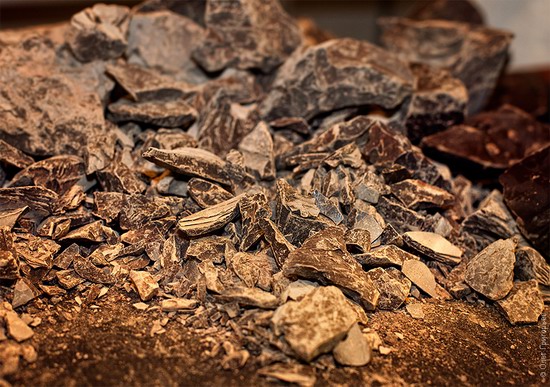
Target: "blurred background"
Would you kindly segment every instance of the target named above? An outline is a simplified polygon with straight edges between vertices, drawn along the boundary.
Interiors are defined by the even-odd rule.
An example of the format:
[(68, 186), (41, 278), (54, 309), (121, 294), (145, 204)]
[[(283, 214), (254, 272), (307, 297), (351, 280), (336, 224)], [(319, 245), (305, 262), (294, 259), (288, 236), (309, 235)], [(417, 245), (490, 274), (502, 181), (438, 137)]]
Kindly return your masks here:
[[(546, 67), (550, 66), (550, 24), (548, 20), (550, 13), (550, 0), (472, 0), (484, 16), (488, 26), (510, 30), (516, 35), (511, 49), (512, 55), (510, 65), (513, 70), (522, 70)], [(403, 16), (412, 9), (422, 5), (426, 0), (282, 0), (283, 7), (293, 16), (310, 18), (320, 27), (337, 36), (347, 36), (376, 42), (377, 36), (376, 19), (381, 16)], [(77, 11), (99, 1), (79, 0), (0, 0), (0, 29), (18, 28), (42, 24), (66, 21)], [(140, 2), (132, 0), (106, 1), (106, 3), (117, 3), (132, 6)]]

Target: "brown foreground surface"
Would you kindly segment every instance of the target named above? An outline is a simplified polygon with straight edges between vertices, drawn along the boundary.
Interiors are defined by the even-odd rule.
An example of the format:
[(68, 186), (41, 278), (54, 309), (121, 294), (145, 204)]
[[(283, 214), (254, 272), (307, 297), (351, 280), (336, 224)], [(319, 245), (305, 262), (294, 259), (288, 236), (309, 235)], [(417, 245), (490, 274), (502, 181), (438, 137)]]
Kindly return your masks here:
[[(251, 361), (241, 370), (223, 370), (220, 366), (220, 357), (209, 357), (209, 350), (216, 344), (211, 340), (204, 340), (208, 333), (191, 331), (174, 318), (165, 325), (166, 332), (151, 337), (150, 332), (153, 322), (166, 316), (157, 310), (141, 311), (131, 306), (140, 300), (112, 290), (95, 303), (99, 308), (81, 307), (73, 300), (67, 300), (55, 305), (37, 307), (29, 306), (28, 311), (44, 320), (36, 329), (32, 342), (38, 350), (38, 361), (32, 364), (22, 364), (18, 373), (7, 378), (14, 385), (80, 386), (96, 385), (205, 385), (210, 386), (277, 385), (277, 382), (256, 375), (257, 366)], [(347, 386), (419, 384), (424, 385), (544, 385), (545, 381), (541, 376), (543, 320), (537, 326), (511, 327), (495, 308), (456, 302), (425, 303), (425, 316), (423, 320), (414, 319), (403, 310), (395, 312), (378, 312), (370, 316), (369, 326), (378, 331), (385, 345), (394, 349), (389, 355), (376, 353), (370, 365), (360, 368), (345, 368), (323, 369), (319, 366), (317, 372), (317, 385), (343, 385)]]

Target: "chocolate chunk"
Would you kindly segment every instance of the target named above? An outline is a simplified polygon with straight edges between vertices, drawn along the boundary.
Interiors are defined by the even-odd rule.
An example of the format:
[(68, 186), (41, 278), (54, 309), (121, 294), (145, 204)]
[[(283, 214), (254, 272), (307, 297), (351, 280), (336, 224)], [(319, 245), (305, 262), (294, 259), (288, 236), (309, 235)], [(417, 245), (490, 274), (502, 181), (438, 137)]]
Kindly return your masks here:
[(28, 210), (27, 206), (18, 208), (5, 210), (0, 212), (0, 228), (7, 227), (8, 231), (12, 229), (16, 223), (24, 213)]
[(305, 241), (301, 247), (290, 253), (283, 267), (284, 275), (288, 277), (299, 277), (337, 286), (348, 295), (362, 304), (366, 310), (375, 310), (380, 295), (372, 283), (360, 266), (346, 250), (345, 244), (344, 233), (340, 228), (330, 227), (315, 234)]
[(376, 268), (368, 271), (367, 274), (374, 283), (376, 288), (380, 292), (380, 296), (377, 308), (385, 310), (394, 310), (399, 308), (405, 301), (409, 294), (411, 287), (411, 281), (404, 276), (398, 269), (390, 267), (386, 269), (380, 268)]
[(237, 216), (239, 202), (242, 196), (238, 196), (220, 203), (180, 219), (177, 225), (178, 229), (188, 236), (198, 236), (220, 229)]
[(13, 235), (8, 227), (2, 226), (0, 229), (0, 279), (4, 280), (5, 279), (11, 280), (19, 278), (19, 263), (17, 251), (16, 251), (13, 239)]
[(400, 60), (392, 53), (363, 41), (346, 38), (330, 40), (317, 46), (298, 48), (281, 68), (270, 92), (260, 108), (262, 116), (268, 120), (284, 117), (303, 117), (309, 120), (320, 113), (350, 106), (373, 104), (388, 108), (394, 108), (412, 93), (413, 76), (406, 64)]
[(129, 195), (124, 198), (124, 203), (120, 209), (119, 222), (121, 229), (125, 230), (140, 229), (148, 222), (154, 220), (163, 218), (170, 215), (170, 207), (163, 202), (161, 198), (150, 198), (144, 195), (137, 194), (133, 195)]
[(277, 270), (275, 263), (272, 259), (265, 254), (261, 253), (254, 254), (250, 253), (239, 252), (229, 256), (229, 259), (226, 259), (227, 264), (244, 283), (248, 288), (257, 287), (266, 291), (271, 291), (271, 284), (273, 275)]
[(87, 280), (95, 283), (108, 284), (112, 284), (115, 282), (115, 278), (111, 275), (110, 270), (106, 269), (102, 269), (94, 265), (89, 259), (85, 258), (78, 254), (74, 256), (73, 265), (75, 271), (78, 275)]
[(394, 245), (385, 245), (366, 253), (354, 255), (354, 258), (360, 263), (368, 267), (401, 267), (406, 260), (419, 260), (418, 257), (405, 251)]
[(499, 179), (504, 188), (504, 199), (507, 206), (515, 216), (522, 234), (526, 236), (540, 252), (547, 255), (550, 250), (549, 240), (550, 214), (550, 199), (547, 193), (550, 182), (550, 146), (549, 146), (529, 156), (506, 171)]
[(155, 12), (145, 13), (137, 13), (133, 15), (128, 28), (128, 44), (126, 55), (130, 64), (136, 64), (147, 68), (156, 70), (186, 82), (196, 84), (204, 82), (207, 78), (190, 57), (193, 45), (198, 44), (204, 36), (204, 29), (192, 20), (186, 17), (167, 10), (160, 10)]
[(419, 260), (405, 260), (402, 265), (401, 271), (412, 283), (420, 289), (425, 292), (429, 295), (434, 298), (440, 298), (438, 294), (437, 285), (436, 281), (434, 276), (430, 270), (424, 263)]
[(252, 131), (243, 138), (239, 144), (238, 148), (244, 157), (244, 163), (247, 169), (263, 180), (271, 180), (275, 178), (275, 164), (273, 142), (268, 126), (265, 122), (260, 122)]
[(467, 265), (465, 276), (465, 282), (476, 291), (482, 294), (492, 300), (499, 300), (505, 297), (509, 293), (513, 286), (513, 277), (514, 271), (516, 242), (510, 238), (505, 240), (499, 240), (491, 244), (473, 258)]
[(492, 93), (501, 70), (507, 58), (509, 46), (513, 37), (511, 33), (479, 26), (456, 22), (439, 20), (429, 20), (417, 21), (409, 19), (392, 17), (379, 19), (379, 24), (382, 29), (382, 43), (402, 60), (424, 63), (439, 68), (449, 69), (452, 75), (461, 80), (468, 90), (468, 113), (473, 114), (483, 108)]
[(239, 203), (239, 209), (242, 221), (242, 238), (240, 244), (240, 248), (243, 252), (247, 250), (259, 240), (264, 233), (264, 230), (262, 226), (265, 221), (271, 217), (271, 212), (266, 195), (262, 193), (246, 194)]
[(364, 229), (352, 229), (346, 231), (345, 236), (345, 243), (348, 250), (351, 254), (358, 253), (369, 253), (371, 246), (371, 237), (369, 231)]
[(445, 190), (416, 179), (408, 179), (391, 185), (391, 190), (394, 195), (409, 208), (416, 210), (431, 208), (448, 208), (452, 206), (455, 200), (454, 196)]
[(33, 268), (43, 268), (50, 269), (53, 264), (53, 257), (59, 250), (61, 246), (51, 240), (40, 238), (30, 234), (19, 234), (15, 244), (15, 249), (19, 257), (24, 260), (27, 264)]
[(390, 193), (390, 189), (384, 182), (383, 178), (368, 169), (366, 171), (352, 182), (353, 192), (356, 198), (372, 204), (377, 204), (380, 195), (386, 195)]
[(277, 307), (278, 303), (278, 299), (272, 294), (257, 288), (239, 287), (232, 287), (224, 290), (222, 292), (216, 299), (225, 302), (236, 302), (244, 306), (248, 306), (266, 309), (273, 309)]
[(312, 367), (300, 364), (280, 363), (275, 363), (261, 368), (257, 371), (259, 375), (279, 380), (288, 383), (294, 383), (300, 386), (311, 386), (315, 385), (316, 379), (315, 372)]
[(550, 143), (550, 127), (537, 121), (524, 111), (509, 105), (504, 105), (496, 111), (481, 113), (466, 120), (465, 124), (451, 127), (440, 133), (427, 137), (423, 141), (423, 145), (452, 156), (465, 159), (485, 167), (501, 169), (508, 168), (528, 155)]
[(209, 1), (205, 13), (204, 18), (207, 29), (205, 40), (197, 44), (192, 57), (204, 68), (210, 72), (218, 71), (228, 67), (236, 67), (242, 69), (258, 69), (266, 73), (271, 71), (285, 60), (301, 42), (301, 34), (296, 24), (286, 13), (278, 1), (274, 0), (261, 1), (257, 0), (237, 0), (232, 2), (218, 1)]
[(60, 286), (65, 289), (68, 290), (73, 288), (86, 281), (85, 279), (77, 275), (75, 271), (71, 269), (72, 270), (61, 270), (56, 272), (56, 277)]
[(107, 65), (106, 70), (107, 74), (114, 78), (119, 85), (131, 96), (134, 101), (147, 101), (173, 99), (183, 98), (189, 91), (189, 86), (183, 82), (179, 83), (168, 77), (135, 64), (118, 63), (115, 65)]
[(535, 280), (539, 283), (546, 286), (550, 286), (550, 264), (543, 258), (541, 254), (534, 249), (528, 246), (523, 246), (516, 249), (516, 260), (514, 272), (517, 279), (524, 281)]
[(124, 122), (131, 121), (164, 127), (173, 128), (178, 127), (187, 128), (194, 122), (198, 114), (195, 109), (182, 100), (134, 102), (124, 99), (122, 99), (114, 103), (110, 104), (108, 108), (110, 113), (109, 119), (114, 122)]
[(159, 286), (157, 282), (150, 273), (143, 271), (138, 271), (132, 270), (130, 273), (130, 278), (136, 289), (142, 301), (148, 301), (158, 294)]
[(333, 198), (329, 199), (318, 191), (313, 191), (313, 196), (315, 199), (316, 206), (319, 208), (320, 213), (324, 215), (328, 218), (332, 220), (336, 224), (340, 224), (344, 220), (344, 216), (340, 210), (340, 206), (337, 199)]
[(276, 335), (284, 335), (285, 340), (300, 359), (310, 361), (321, 354), (330, 351), (341, 341), (352, 326), (357, 320), (357, 316), (354, 310), (348, 303), (345, 297), (339, 289), (332, 286), (317, 288), (300, 300), (287, 302), (276, 310), (271, 320), (272, 329)]
[(125, 201), (125, 196), (123, 193), (115, 192), (94, 192), (94, 199), (95, 209), (94, 214), (98, 217), (104, 220), (108, 223), (110, 223), (118, 219), (120, 213), (123, 205)]
[(117, 236), (116, 232), (102, 224), (102, 221), (96, 221), (86, 225), (74, 230), (70, 232), (59, 240), (64, 241), (77, 240), (97, 243), (116, 240)]
[(509, 322), (514, 325), (522, 324), (537, 323), (539, 318), (544, 310), (544, 303), (540, 292), (535, 281), (528, 281), (526, 282), (515, 282), (513, 288), (505, 298), (500, 300), (496, 303)]
[(18, 149), (14, 147), (8, 143), (0, 139), (0, 162), (5, 164), (19, 168), (25, 168), (34, 163), (33, 158), (27, 155)]
[(356, 322), (348, 332), (346, 338), (336, 345), (333, 351), (334, 359), (340, 364), (347, 366), (362, 366), (368, 364), (372, 358), (372, 350), (369, 342), (362, 332), (358, 324)]
[(417, 252), (431, 259), (451, 265), (455, 265), (459, 264), (463, 253), (462, 250), (454, 245), (442, 236), (435, 233), (419, 231), (410, 231), (403, 234), (403, 240), (406, 245)]
[(129, 8), (125, 6), (96, 4), (93, 7), (87, 8), (72, 17), (70, 26), (67, 31), (66, 39), (73, 53), (77, 59), (83, 62), (87, 62), (95, 60), (104, 60), (118, 58), (123, 54), (127, 46), (126, 35), (129, 19)]
[(463, 121), (468, 100), (468, 92), (461, 81), (452, 77), (448, 71), (434, 68), (424, 64), (411, 64), (411, 69), (416, 79), (415, 89), (410, 101), (402, 108), (403, 120), (407, 129), (407, 134), (413, 143), (417, 143), (424, 137), (441, 131), (452, 125), (459, 124)]
[(110, 192), (118, 192), (130, 194), (138, 194), (143, 192), (146, 188), (145, 183), (141, 180), (139, 178), (133, 170), (128, 167), (125, 163), (120, 160), (113, 160), (108, 167), (96, 172), (96, 175), (103, 189)]
[(401, 205), (396, 201), (385, 197), (381, 197), (376, 208), (384, 218), (389, 220), (394, 228), (399, 232), (414, 231), (422, 229), (426, 221), (426, 217)]
[(27, 186), (29, 187), (0, 188), (0, 207), (4, 210), (8, 210), (19, 209), (26, 206), (28, 207), (28, 211), (23, 214), (22, 218), (31, 220), (38, 223), (46, 217), (52, 214), (55, 210), (55, 206), (58, 196), (55, 192), (45, 188), (37, 186)]
[(14, 294), (12, 302), (12, 307), (15, 308), (26, 304), (39, 296), (41, 292), (33, 285), (31, 281), (25, 278), (20, 278), (16, 283), (14, 287)]
[(191, 176), (196, 176), (215, 181), (224, 184), (229, 184), (229, 176), (227, 171), (226, 162), (217, 156), (205, 150), (192, 148), (179, 148), (171, 151), (152, 148), (150, 148), (142, 154), (144, 158), (176, 173)]
[(373, 164), (388, 162), (392, 162), (407, 151), (411, 149), (411, 144), (407, 138), (397, 133), (392, 133), (388, 127), (381, 123), (376, 123), (370, 128), (368, 141), (362, 150), (362, 152), (369, 162)]
[(226, 237), (212, 236), (200, 238), (191, 240), (186, 252), (186, 257), (196, 259), (200, 262), (210, 260), (217, 264), (220, 264), (224, 262), (224, 257), (229, 248), (230, 251), (231, 241)]
[(202, 208), (206, 208), (230, 199), (234, 197), (232, 194), (217, 184), (198, 178), (191, 178), (188, 183), (188, 193)]
[(269, 219), (261, 219), (260, 222), (265, 238), (269, 244), (271, 248), (272, 253), (278, 266), (282, 268), (285, 261), (290, 253), (296, 249), (286, 238), (276, 225), (276, 224)]

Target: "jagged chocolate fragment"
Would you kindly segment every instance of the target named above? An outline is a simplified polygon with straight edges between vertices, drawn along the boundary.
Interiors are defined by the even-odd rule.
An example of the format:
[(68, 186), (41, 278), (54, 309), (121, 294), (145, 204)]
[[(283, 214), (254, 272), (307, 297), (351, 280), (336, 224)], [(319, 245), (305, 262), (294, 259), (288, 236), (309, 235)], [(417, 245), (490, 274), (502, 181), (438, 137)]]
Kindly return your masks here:
[(375, 310), (378, 301), (379, 293), (362, 268), (346, 250), (344, 235), (342, 229), (335, 227), (330, 227), (315, 234), (305, 241), (301, 247), (290, 253), (283, 266), (283, 272), (285, 276), (303, 278), (337, 286), (346, 294), (360, 303), (368, 310)]
[(0, 163), (2, 163), (13, 166), (19, 168), (24, 168), (34, 163), (33, 158), (27, 155), (23, 152), (15, 147), (4, 141), (0, 139)]
[(405, 251), (394, 245), (385, 245), (366, 253), (354, 255), (354, 258), (360, 263), (368, 267), (401, 267), (406, 260), (419, 260), (419, 257), (416, 256)]
[(275, 160), (274, 155), (273, 140), (267, 124), (264, 122), (260, 122), (252, 131), (243, 138), (239, 144), (238, 149), (243, 154), (245, 167), (263, 180), (271, 180), (275, 178)]
[(540, 292), (537, 286), (537, 282), (533, 280), (524, 282), (515, 282), (513, 287), (507, 296), (496, 303), (504, 315), (512, 325), (537, 323), (544, 310), (544, 302)]
[(267, 121), (284, 117), (303, 117), (309, 120), (320, 113), (334, 110), (349, 106), (373, 104), (386, 108), (394, 108), (412, 93), (414, 77), (407, 65), (391, 53), (364, 41), (347, 38), (330, 40), (312, 47), (302, 47), (296, 50), (280, 69), (271, 91), (263, 102), (260, 109), (263, 116)]
[(180, 219), (177, 225), (178, 229), (188, 236), (199, 236), (219, 229), (223, 227), (235, 217), (237, 216), (239, 202), (242, 196), (238, 196), (220, 203)]
[(189, 176), (195, 176), (215, 181), (229, 186), (229, 175), (227, 171), (227, 163), (219, 157), (212, 153), (202, 149), (184, 147), (172, 150), (163, 150), (155, 148), (150, 148), (142, 154), (144, 158), (158, 165), (168, 169), (176, 173)]
[(259, 240), (264, 233), (262, 225), (265, 220), (270, 218), (271, 212), (267, 198), (263, 193), (246, 194), (241, 200), (239, 204), (239, 209), (242, 221), (242, 237), (240, 245), (240, 249), (244, 251), (248, 250), (251, 246)]
[(399, 308), (405, 301), (409, 294), (411, 287), (411, 281), (404, 276), (398, 269), (390, 267), (386, 269), (380, 268), (376, 268), (368, 271), (367, 274), (374, 283), (377, 289), (380, 293), (378, 308), (386, 310), (394, 310)]
[(416, 210), (431, 208), (450, 208), (454, 203), (455, 199), (452, 194), (441, 188), (429, 184), (417, 179), (407, 179), (391, 185), (391, 190), (394, 195), (409, 208)]
[(72, 17), (70, 26), (67, 31), (66, 39), (73, 53), (77, 59), (83, 62), (89, 62), (95, 60), (104, 60), (118, 58), (124, 53), (127, 45), (126, 35), (130, 16), (128, 7), (124, 6), (100, 4), (97, 4), (76, 14)]
[(190, 126), (195, 120), (198, 115), (195, 109), (186, 103), (183, 99), (169, 100), (160, 100), (140, 102), (132, 102), (125, 99), (122, 99), (109, 105), (109, 119), (114, 122), (125, 122), (130, 121), (154, 125), (162, 127), (173, 128), (179, 127), (186, 128)]
[(208, 1), (204, 17), (207, 29), (205, 40), (197, 44), (192, 57), (204, 68), (209, 72), (218, 71), (228, 67), (234, 67), (242, 69), (258, 69), (267, 73), (271, 71), (285, 60), (301, 42), (301, 34), (293, 19), (288, 16), (277, 0), (235, 0), (230, 2), (222, 1)]
[(11, 280), (19, 278), (19, 261), (12, 234), (9, 227), (4, 226), (0, 228), (0, 279), (4, 280), (5, 279)]
[(73, 265), (75, 271), (78, 275), (87, 280), (95, 283), (108, 284), (112, 284), (115, 282), (115, 278), (110, 274), (110, 269), (106, 268), (102, 269), (94, 265), (89, 258), (85, 258), (78, 254), (74, 256)]
[(460, 263), (463, 252), (462, 250), (454, 245), (442, 236), (436, 233), (420, 231), (410, 231), (403, 234), (403, 240), (407, 246), (426, 257), (451, 265), (456, 265)]
[(235, 196), (220, 186), (212, 182), (198, 178), (191, 178), (188, 183), (188, 193), (202, 208), (206, 208), (230, 199)]

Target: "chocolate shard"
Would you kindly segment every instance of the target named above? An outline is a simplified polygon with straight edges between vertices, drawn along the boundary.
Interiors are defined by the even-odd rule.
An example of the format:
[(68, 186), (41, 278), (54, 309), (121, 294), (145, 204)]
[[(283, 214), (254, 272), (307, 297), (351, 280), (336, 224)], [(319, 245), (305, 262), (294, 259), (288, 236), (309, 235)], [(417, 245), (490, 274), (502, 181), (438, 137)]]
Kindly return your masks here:
[(512, 239), (499, 240), (491, 244), (474, 257), (467, 265), (465, 276), (465, 282), (474, 290), (492, 300), (498, 300), (502, 299), (509, 293), (513, 286), (513, 279), (514, 271), (516, 242)]
[(240, 244), (240, 250), (245, 251), (254, 245), (264, 234), (264, 230), (262, 226), (263, 222), (271, 217), (272, 213), (267, 198), (264, 193), (258, 192), (260, 193), (246, 194), (239, 203), (239, 210), (241, 215), (242, 225), (242, 236)]
[(5, 280), (3, 279), (13, 280), (19, 278), (19, 261), (17, 251), (16, 251), (13, 239), (13, 235), (10, 228), (5, 226), (0, 226), (0, 279)]
[(423, 228), (427, 218), (421, 214), (407, 208), (403, 206), (395, 200), (391, 199), (392, 198), (381, 197), (376, 207), (376, 208), (384, 218), (389, 220), (394, 228), (401, 233), (408, 231), (415, 231)]
[(141, 229), (147, 223), (151, 221), (169, 216), (171, 211), (170, 206), (164, 202), (161, 198), (151, 198), (144, 195), (137, 194), (125, 196), (122, 207), (120, 209), (119, 222), (120, 228), (124, 230)]
[(354, 254), (355, 253), (369, 253), (371, 246), (371, 240), (370, 231), (363, 229), (352, 229), (345, 232), (345, 241), (346, 247), (350, 253)]
[(435, 233), (420, 231), (410, 231), (403, 234), (403, 240), (406, 245), (420, 254), (430, 259), (451, 265), (456, 265), (460, 263), (463, 251), (443, 237)]
[(291, 252), (295, 250), (295, 246), (288, 241), (284, 235), (279, 229), (275, 223), (270, 220), (271, 219), (265, 218), (267, 219), (261, 219), (260, 222), (265, 238), (269, 244), (271, 248), (272, 253), (279, 268), (282, 268), (284, 263)]
[(515, 325), (522, 324), (530, 324), (537, 323), (539, 318), (544, 310), (544, 302), (540, 292), (537, 286), (537, 282), (533, 280), (524, 282), (514, 282), (513, 287), (506, 297), (496, 302), (501, 311), (511, 324)]
[(23, 214), (22, 218), (31, 220), (37, 224), (55, 211), (55, 206), (59, 196), (53, 191), (39, 186), (24, 186), (26, 187), (0, 188), (0, 207), (4, 210), (13, 210), (28, 206), (28, 211)]
[(15, 147), (4, 141), (0, 139), (0, 162), (18, 168), (25, 168), (34, 163), (33, 158), (27, 155), (23, 152)]
[(401, 267), (406, 260), (419, 260), (419, 257), (405, 251), (394, 245), (385, 245), (366, 253), (354, 255), (354, 258), (361, 264), (368, 267)]
[(95, 60), (104, 60), (118, 58), (123, 54), (127, 46), (126, 35), (129, 19), (129, 8), (125, 6), (96, 4), (93, 7), (87, 8), (72, 17), (70, 26), (67, 31), (66, 38), (68, 44), (76, 58), (83, 62), (89, 62)]
[(324, 215), (338, 225), (344, 220), (344, 216), (341, 211), (340, 206), (337, 199), (333, 198), (329, 199), (321, 193), (318, 190), (313, 191), (313, 196), (315, 200), (316, 205), (319, 209), (320, 213)]
[(150, 148), (141, 155), (146, 159), (158, 165), (168, 169), (176, 173), (189, 176), (195, 176), (210, 180), (227, 185), (229, 184), (229, 175), (227, 171), (227, 163), (216, 155), (203, 149), (189, 148), (186, 147), (168, 151), (155, 148)]
[(96, 266), (87, 258), (82, 257), (80, 254), (74, 255), (73, 265), (75, 272), (81, 277), (85, 279), (94, 283), (107, 284), (113, 284), (115, 281), (115, 277), (111, 274), (109, 268), (102, 269)]
[(7, 227), (10, 231), (20, 218), (29, 208), (28, 206), (24, 206), (17, 208), (4, 210), (0, 212), (0, 228)]
[(550, 265), (538, 251), (528, 246), (524, 246), (516, 248), (516, 260), (514, 272), (517, 279), (524, 281), (535, 280), (540, 284), (546, 286), (550, 286)]
[(487, 168), (504, 169), (510, 167), (532, 153), (550, 144), (550, 126), (537, 121), (529, 114), (511, 105), (503, 105), (498, 110), (481, 113), (471, 117), (462, 125), (452, 126), (444, 131), (425, 138), (422, 143), (425, 147), (432, 148), (441, 153), (457, 158), (464, 159)]
[(309, 362), (319, 355), (330, 351), (342, 340), (350, 329), (357, 321), (357, 314), (347, 301), (345, 297), (338, 288), (331, 286), (317, 288), (299, 301), (290, 301), (281, 306), (276, 310), (271, 319), (271, 325), (275, 335), (284, 335), (284, 339), (290, 346), (296, 355), (301, 359)]
[(86, 280), (78, 275), (77, 275), (75, 271), (71, 269), (72, 270), (61, 270), (56, 272), (56, 277), (59, 284), (63, 289), (69, 290), (77, 286)]
[(35, 287), (29, 279), (25, 278), (20, 278), (16, 283), (14, 287), (14, 294), (13, 299), (11, 304), (13, 308), (18, 308), (18, 307), (26, 304), (39, 296), (41, 292)]
[(130, 273), (130, 278), (136, 289), (142, 301), (148, 301), (158, 294), (159, 290), (159, 286), (157, 282), (150, 273), (144, 271), (140, 271), (132, 270)]
[(380, 196), (390, 194), (390, 187), (385, 184), (383, 178), (370, 170), (366, 170), (364, 174), (359, 175), (359, 177), (354, 180), (352, 184), (354, 194), (356, 198), (367, 202), (371, 204), (377, 204)]
[(469, 233), (475, 242), (475, 248), (479, 251), (500, 238), (504, 239), (512, 237), (519, 234), (518, 226), (504, 203), (502, 194), (497, 190), (493, 190), (486, 198), (482, 200), (477, 209), (465, 218), (461, 224), (461, 229), (462, 233)]
[(224, 263), (226, 252), (231, 250), (232, 246), (230, 239), (226, 237), (216, 236), (208, 236), (206, 237), (191, 240), (186, 252), (186, 259), (193, 258), (200, 262), (207, 261), (211, 261), (217, 264)]
[(111, 229), (103, 225), (102, 221), (96, 221), (89, 224), (83, 226), (70, 232), (62, 238), (60, 238), (60, 241), (66, 241), (77, 240), (90, 242), (97, 243), (116, 240), (118, 237), (117, 233)]
[(61, 246), (50, 240), (37, 237), (31, 234), (19, 234), (18, 238), (15, 242), (15, 250), (20, 258), (24, 260), (29, 266), (35, 269), (42, 268), (50, 269), (53, 265), (53, 257), (59, 250)]
[(434, 276), (430, 270), (422, 261), (418, 260), (405, 260), (402, 265), (401, 271), (413, 284), (433, 298), (440, 298), (438, 291), (438, 286)]
[(243, 252), (238, 252), (228, 256), (226, 260), (227, 266), (232, 269), (245, 285), (250, 288), (257, 287), (266, 291), (271, 291), (271, 286), (272, 278), (277, 269), (275, 263), (272, 258), (263, 253), (257, 253), (255, 254)]
[(218, 71), (228, 67), (235, 67), (241, 69), (258, 69), (266, 73), (270, 72), (284, 61), (301, 43), (301, 35), (297, 25), (286, 13), (277, 0), (262, 1), (258, 0), (237, 0), (232, 2), (218, 1), (208, 1), (204, 17), (207, 29), (205, 40), (197, 44), (192, 57), (204, 68), (210, 72)]
[(241, 195), (230, 199), (183, 218), (178, 221), (177, 225), (178, 229), (188, 236), (196, 236), (203, 235), (221, 228), (237, 216), (238, 212), (238, 204), (242, 197)]
[(198, 115), (197, 111), (189, 105), (183, 100), (162, 100), (139, 102), (132, 102), (126, 99), (120, 99), (120, 100), (108, 106), (109, 112), (108, 118), (115, 123), (131, 121), (141, 123), (149, 124), (162, 127), (173, 128), (179, 127), (183, 128), (187, 128), (194, 122)]
[(259, 375), (271, 378), (274, 378), (283, 382), (296, 384), (300, 386), (307, 387), (314, 386), (317, 379), (313, 368), (312, 367), (300, 364), (280, 363), (275, 363), (261, 368), (257, 371)]
[(349, 296), (361, 304), (366, 310), (375, 310), (378, 301), (379, 293), (360, 266), (346, 250), (343, 230), (336, 227), (330, 227), (313, 235), (304, 242), (301, 247), (290, 253), (283, 266), (284, 275), (291, 278), (296, 277), (303, 278), (337, 286)]
[(61, 269), (66, 270), (70, 267), (76, 255), (80, 254), (80, 249), (77, 243), (73, 243), (54, 258), (53, 265)]
[(376, 268), (368, 271), (367, 274), (373, 282), (380, 293), (378, 308), (385, 310), (394, 310), (399, 308), (405, 301), (409, 294), (411, 287), (411, 281), (404, 276), (399, 269), (390, 267), (386, 269), (380, 268)]
[(272, 294), (263, 290), (257, 288), (241, 287), (230, 287), (222, 291), (220, 295), (216, 296), (217, 299), (223, 302), (236, 302), (244, 306), (256, 307), (263, 309), (274, 309), (278, 306), (279, 302), (278, 298)]
[(182, 98), (188, 93), (190, 88), (186, 83), (180, 82), (175, 82), (173, 79), (135, 64), (118, 63), (115, 65), (109, 63), (106, 67), (106, 71), (131, 97), (135, 101), (172, 100)]
[(122, 208), (125, 202), (126, 195), (122, 193), (118, 192), (94, 192), (94, 204), (95, 206), (94, 215), (102, 219), (107, 223), (110, 223), (118, 219)]
[(379, 164), (387, 162), (393, 162), (400, 156), (411, 149), (411, 143), (406, 137), (397, 133), (393, 133), (385, 124), (378, 122), (372, 126), (369, 131), (368, 141), (362, 149), (362, 153), (371, 164)]
[(417, 210), (432, 208), (449, 208), (454, 204), (455, 200), (454, 196), (450, 193), (443, 189), (426, 183), (420, 180), (414, 179), (407, 179), (391, 185), (391, 191), (399, 200), (409, 208)]
[(161, 128), (156, 131), (154, 138), (154, 142), (158, 143), (157, 147), (161, 149), (165, 149), (170, 150), (185, 147), (196, 148), (198, 145), (196, 140), (193, 136), (179, 128), (174, 128), (170, 129), (166, 128)]
[(189, 196), (193, 198), (202, 208), (207, 208), (209, 207), (230, 199), (234, 197), (234, 195), (218, 185), (209, 181), (198, 178), (191, 178), (188, 183), (188, 190)]
[(238, 147), (239, 151), (244, 155), (244, 163), (247, 169), (263, 180), (273, 180), (275, 177), (275, 164), (273, 142), (272, 136), (266, 123), (262, 121), (263, 122), (258, 123), (254, 129), (241, 140)]
[(454, 77), (446, 70), (434, 68), (424, 64), (411, 64), (411, 69), (416, 79), (414, 92), (409, 102), (404, 105), (400, 113), (403, 117), (400, 117), (407, 129), (407, 135), (413, 143), (417, 143), (424, 137), (444, 130), (450, 126), (461, 123), (464, 119), (468, 100), (468, 93), (463, 83)]
[(451, 74), (462, 81), (468, 90), (468, 113), (472, 114), (481, 110), (488, 100), (492, 93), (501, 70), (507, 58), (509, 46), (513, 37), (509, 32), (464, 23), (439, 20), (427, 20), (417, 21), (404, 18), (391, 17), (379, 19), (379, 24), (382, 29), (382, 43), (402, 60), (424, 63), (437, 68), (444, 68), (449, 70)]
[(336, 345), (333, 351), (334, 359), (340, 364), (348, 366), (363, 366), (369, 363), (372, 358), (372, 349), (369, 341), (363, 334), (359, 325), (360, 324), (355, 323), (348, 332), (346, 338)]
[(103, 189), (109, 192), (118, 192), (130, 194), (137, 194), (141, 193), (146, 189), (146, 185), (137, 175), (132, 169), (119, 159), (115, 159), (105, 168), (96, 172), (96, 175)]
[(527, 157), (507, 170), (499, 179), (504, 188), (504, 201), (516, 218), (519, 227), (523, 235), (532, 242), (537, 249), (548, 257), (550, 249), (549, 239), (550, 217), (550, 197), (546, 194), (550, 183), (550, 145)]
[(190, 57), (194, 44), (198, 44), (204, 36), (204, 29), (192, 20), (186, 17), (167, 10), (160, 10), (155, 12), (142, 13), (138, 12), (133, 15), (128, 28), (128, 46), (126, 52), (128, 63), (142, 66), (165, 74), (177, 79), (194, 84), (203, 83), (207, 78)]
[(370, 128), (375, 125), (376, 122), (365, 116), (358, 116), (348, 121), (336, 123), (325, 130), (316, 132), (311, 139), (298, 144), (280, 156), (278, 162), (287, 165), (292, 157), (309, 153), (318, 154), (328, 152), (332, 152), (345, 145), (354, 142), (369, 132)]
[(263, 102), (260, 110), (263, 117), (269, 121), (280, 117), (303, 117), (309, 120), (320, 113), (349, 106), (373, 104), (387, 108), (394, 108), (412, 93), (414, 78), (407, 65), (390, 52), (366, 42), (347, 38), (345, 39), (334, 39), (312, 47), (304, 47), (296, 50), (280, 69), (272, 90)]

